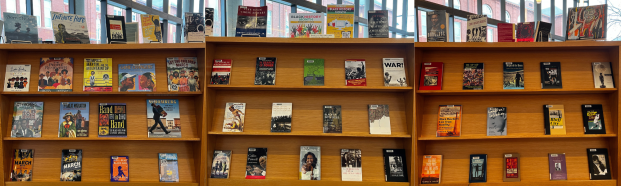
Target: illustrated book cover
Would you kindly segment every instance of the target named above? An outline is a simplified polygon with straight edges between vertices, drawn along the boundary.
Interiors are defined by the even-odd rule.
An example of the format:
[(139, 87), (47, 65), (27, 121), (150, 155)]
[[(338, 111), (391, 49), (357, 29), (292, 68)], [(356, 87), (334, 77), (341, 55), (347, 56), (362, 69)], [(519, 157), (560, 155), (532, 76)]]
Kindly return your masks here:
[(469, 183), (472, 183), (487, 182), (487, 154), (474, 154), (470, 155), (470, 160), (469, 179)]
[(200, 92), (199, 71), (196, 57), (168, 57), (167, 62), (168, 88), (169, 92)]
[(369, 118), (370, 134), (391, 134), (390, 120), (389, 111), (389, 105), (368, 105), (369, 111)]
[(89, 102), (61, 102), (60, 105), (59, 126), (58, 137), (62, 138), (63, 137), (75, 138), (76, 137), (89, 137), (89, 123), (90, 119), (89, 114)]
[(15, 149), (13, 155), (10, 177), (10, 181), (32, 181), (33, 176), (34, 154), (34, 149)]
[(156, 92), (156, 86), (155, 63), (148, 63), (146, 64), (119, 64), (118, 72), (118, 76), (119, 86), (118, 85), (119, 92)]
[(129, 157), (127, 156), (111, 156), (110, 163), (111, 166), (110, 169), (111, 176), (110, 181), (113, 182), (129, 182)]
[(304, 85), (307, 86), (323, 86), (324, 84), (324, 59), (310, 59), (306, 58), (308, 59), (304, 59)]
[(514, 154), (504, 154), (503, 160), (505, 165), (503, 175), (503, 181), (506, 182), (519, 182), (521, 173), (520, 166), (520, 158), (519, 160), (520, 155), (516, 153), (512, 153)]
[(362, 177), (361, 154), (361, 150), (359, 149), (341, 149), (340, 153), (341, 163), (341, 173), (342, 181), (362, 181)]
[(179, 103), (179, 99), (149, 99), (146, 101), (147, 115), (147, 122), (148, 138), (181, 138), (181, 125)]
[(211, 166), (211, 177), (209, 178), (222, 178), (226, 179), (229, 177), (229, 173), (231, 160), (231, 151), (229, 150), (215, 150), (214, 153), (213, 160)]
[(99, 103), (99, 112), (98, 137), (127, 137), (127, 122), (126, 103)]
[(516, 34), (517, 42), (534, 42), (535, 32), (535, 22), (523, 22), (517, 24)]
[(205, 20), (201, 13), (197, 13), (185, 12), (184, 21), (185, 21), (184, 28), (184, 43), (197, 42), (204, 42), (205, 40), (205, 24), (204, 22)]
[[(29, 92), (29, 83), (28, 79), (30, 76), (31, 69), (31, 65), (20, 65), (18, 64), (14, 65), (11, 64), (7, 65), (6, 64), (5, 82), (6, 85), (3, 92)], [(45, 83), (41, 78), (43, 74), (44, 77), (44, 73), (39, 76), (39, 84), (43, 83), (47, 84), (47, 80)], [(1, 29), (0, 32), (1, 34)]]
[(363, 59), (347, 59), (345, 62), (345, 74), (346, 86), (366, 86), (367, 82), (366, 79), (365, 60)]
[(11, 131), (11, 137), (41, 137), (42, 124), (43, 118), (43, 112), (44, 102), (14, 102), (14, 108), (12, 124)]
[(230, 59), (215, 59), (213, 64), (211, 76), (210, 84), (219, 85), (229, 85), (230, 83), (231, 74), (232, 66), (232, 60)]
[(405, 70), (405, 66), (404, 59), (402, 58), (383, 58), (384, 81), (384, 86), (388, 86), (407, 87), (407, 83)]
[(482, 63), (464, 63), (463, 80), (463, 90), (482, 90), (484, 85), (484, 64)]
[(299, 180), (321, 180), (321, 148), (318, 146), (300, 146), (300, 165)]
[(52, 24), (52, 29), (54, 33), (55, 43), (70, 44), (90, 44), (90, 42), (87, 24), (87, 19), (85, 15), (72, 14), (50, 11)]
[(84, 65), (83, 92), (113, 92), (112, 73), (112, 58), (84, 58)]
[(581, 106), (582, 110), (583, 126), (585, 135), (586, 134), (606, 134), (606, 130), (604, 120), (603, 106), (600, 104), (585, 105), (587, 104)]
[(246, 170), (245, 179), (265, 179), (266, 175), (267, 157), (267, 153), (268, 149), (266, 148), (248, 148), (248, 152)]
[(568, 8), (567, 15), (567, 28), (565, 29), (566, 33), (566, 41), (583, 40), (606, 40), (607, 18), (607, 12), (608, 8), (606, 4), (598, 5), (582, 7)]
[(107, 34), (108, 42), (106, 43), (117, 42), (127, 42), (125, 23), (125, 17), (123, 16), (109, 15), (106, 16)]
[(271, 132), (291, 132), (292, 116), (292, 103), (273, 103), (272, 105), (271, 126)]
[(504, 62), (503, 65), (503, 89), (524, 89), (524, 66), (523, 62)]
[[(19, 42), (31, 42), (31, 44), (39, 44), (38, 28), (37, 21), (38, 17), (29, 15), (11, 13), (7, 12), (3, 12), (4, 30), (4, 34), (6, 43)], [(0, 34), (2, 31), (0, 29)]]
[(383, 149), (384, 170), (385, 174), (385, 182), (408, 182), (408, 173), (407, 168), (406, 153), (405, 149)]
[(592, 149), (587, 149), (587, 153), (589, 169), (589, 176), (590, 180), (602, 180), (611, 179), (611, 174), (609, 160), (608, 149), (606, 148), (590, 148)]
[(565, 153), (549, 153), (548, 160), (549, 158), (549, 164), (550, 180), (567, 180), (567, 169), (566, 164)]
[(213, 29), (214, 23), (214, 8), (205, 8), (205, 36), (213, 36), (213, 35), (214, 27)]
[(63, 149), (62, 151), (61, 164), (61, 168), (60, 181), (81, 181), (82, 161), (83, 158), (82, 149)]
[(543, 106), (544, 114), (544, 123), (545, 135), (565, 135), (566, 133), (565, 119), (563, 118), (565, 117), (564, 112), (564, 105), (545, 105)]
[(427, 26), (427, 42), (448, 42), (448, 37), (449, 29), (448, 25), (449, 21), (449, 13), (446, 12), (446, 10), (437, 10), (435, 11), (431, 11), (427, 12), (426, 19), (428, 25)]
[(487, 42), (487, 30), (488, 32), (487, 25), (488, 21), (487, 20), (487, 15), (468, 15), (467, 26), (467, 42)]
[(610, 62), (593, 62), (592, 65), (593, 75), (595, 88), (615, 88), (615, 84), (612, 67), (611, 69), (612, 63)]
[(438, 117), (437, 132), (436, 137), (459, 137), (461, 134), (461, 120), (462, 114), (461, 105), (439, 105)]
[(541, 71), (541, 79), (542, 89), (558, 88), (562, 88), (562, 85), (561, 66), (560, 62), (542, 62), (540, 63)]
[(341, 109), (341, 105), (324, 105), (323, 108), (323, 132), (326, 133), (342, 133), (342, 122)]
[(327, 17), (326, 22), (327, 20), (326, 34), (330, 34), (334, 35), (334, 38), (353, 38), (354, 26), (355, 8), (356, 8), (353, 4), (349, 5), (339, 4), (328, 4), (327, 7)]
[(141, 14), (140, 17), (141, 21), (142, 35), (143, 39), (143, 43), (149, 43), (154, 42), (161, 43), (162, 41), (162, 29), (159, 15), (155, 15)]
[(266, 6), (257, 7), (243, 6), (238, 6), (237, 20), (236, 25), (236, 32), (235, 37), (266, 37), (266, 29), (268, 25), (268, 7)]
[[(40, 92), (72, 92), (73, 78), (73, 67), (74, 63), (73, 58), (62, 57), (60, 58), (41, 58), (40, 62), (39, 77), (40, 81), (42, 78), (43, 80), (47, 79), (47, 84), (39, 84), (38, 88)], [(45, 76), (41, 77), (42, 74), (45, 74)]]
[(274, 57), (257, 57), (256, 66), (255, 77), (255, 81), (254, 85), (275, 85), (276, 73), (276, 58)]
[(507, 134), (507, 112), (506, 107), (488, 107), (487, 114), (487, 136), (506, 136)]
[(368, 13), (368, 37), (371, 38), (389, 38), (389, 32), (388, 15), (388, 11), (386, 10), (369, 10)]
[(536, 23), (535, 38), (534, 37), (535, 42), (548, 42), (551, 37), (551, 30), (552, 24), (541, 21), (537, 21)]
[(158, 154), (159, 160), (159, 178), (160, 182), (179, 182), (178, 160), (177, 153), (160, 153)]
[(246, 103), (238, 103), (228, 102), (225, 107), (225, 111), (223, 127), (223, 132), (243, 132), (244, 125), (245, 111)]
[(441, 179), (442, 161), (442, 155), (424, 155), (423, 158), (422, 162), (421, 177), (421, 184), (440, 184)]
[(442, 90), (443, 65), (443, 62), (430, 62), (428, 63), (424, 63), (422, 64), (420, 81), (419, 86), (419, 90)]
[(325, 18), (324, 13), (289, 13), (289, 33), (291, 38), (308, 38), (312, 35), (317, 34), (323, 34), (325, 30), (324, 21)]

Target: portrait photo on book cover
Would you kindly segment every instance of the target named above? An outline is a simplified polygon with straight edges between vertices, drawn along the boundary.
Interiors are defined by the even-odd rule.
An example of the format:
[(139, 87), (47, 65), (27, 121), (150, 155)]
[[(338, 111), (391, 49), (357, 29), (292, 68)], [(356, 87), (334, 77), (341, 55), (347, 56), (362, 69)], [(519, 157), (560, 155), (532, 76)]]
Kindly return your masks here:
[(343, 152), (341, 153), (341, 157), (342, 167), (349, 167), (353, 168), (356, 167), (361, 167), (361, 150), (357, 149), (349, 149), (349, 151)]
[(605, 155), (603, 154), (593, 154), (591, 157), (591, 161), (593, 165), (592, 168), (591, 172), (592, 176), (599, 176), (608, 174), (609, 171), (608, 170), (606, 166), (606, 162)]
[(390, 174), (391, 177), (404, 177), (404, 173), (403, 168), (404, 170), (403, 164), (403, 160), (401, 156), (389, 156)]

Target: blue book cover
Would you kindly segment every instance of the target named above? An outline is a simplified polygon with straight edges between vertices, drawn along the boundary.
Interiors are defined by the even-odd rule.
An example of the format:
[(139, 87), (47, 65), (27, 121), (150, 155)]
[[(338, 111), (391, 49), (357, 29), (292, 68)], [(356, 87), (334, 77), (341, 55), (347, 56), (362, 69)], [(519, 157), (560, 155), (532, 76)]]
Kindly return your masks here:
[(503, 89), (524, 89), (524, 66), (523, 62), (504, 62), (503, 65)]
[(469, 183), (484, 182), (488, 181), (487, 180), (487, 176), (486, 172), (487, 168), (487, 155), (485, 154), (474, 154), (470, 155), (470, 164), (469, 179)]
[(119, 86), (118, 85), (119, 92), (156, 92), (156, 84), (155, 63), (149, 63), (147, 64), (119, 64), (118, 74)]
[(159, 168), (160, 182), (179, 182), (178, 164), (177, 160), (177, 154), (175, 153), (159, 153)]
[(256, 7), (244, 6), (238, 6), (238, 13), (236, 25), (236, 37), (266, 37), (267, 19), (268, 10), (267, 6)]
[(179, 109), (179, 100), (175, 99), (148, 99), (146, 102), (147, 113), (148, 135), (149, 138), (181, 138), (181, 123)]
[(111, 167), (110, 170), (110, 181), (113, 182), (129, 182), (129, 160), (128, 156), (111, 156), (110, 163)]
[(29, 41), (33, 44), (38, 44), (39, 42), (37, 23), (37, 16), (26, 15), (22, 14), (16, 14), (12, 13), (4, 12), (4, 24), (5, 36), (8, 43), (14, 40), (25, 41)]

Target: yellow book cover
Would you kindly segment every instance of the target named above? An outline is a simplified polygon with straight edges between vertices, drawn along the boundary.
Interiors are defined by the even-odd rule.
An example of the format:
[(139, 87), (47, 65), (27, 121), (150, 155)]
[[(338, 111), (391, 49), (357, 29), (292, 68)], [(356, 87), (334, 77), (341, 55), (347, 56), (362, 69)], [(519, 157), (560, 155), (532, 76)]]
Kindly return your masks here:
[(461, 105), (440, 105), (438, 114), (437, 133), (436, 137), (459, 137), (460, 135), (462, 111), (461, 110)]
[(546, 123), (545, 130), (546, 128), (546, 135), (565, 135), (566, 133), (566, 129), (564, 115), (564, 105), (545, 105), (544, 107), (544, 111)]
[(442, 159), (442, 155), (423, 155), (423, 160), (421, 174), (421, 184), (439, 184), (441, 179)]
[(112, 92), (112, 58), (84, 58), (84, 68), (83, 91), (86, 92)]
[(352, 38), (354, 29), (354, 16), (355, 5), (328, 5), (327, 10), (327, 25), (326, 34), (333, 34), (335, 38)]
[(151, 41), (156, 42), (162, 42), (162, 35), (160, 22), (159, 17), (159, 15), (141, 15), (141, 22), (143, 38), (143, 43), (150, 43)]

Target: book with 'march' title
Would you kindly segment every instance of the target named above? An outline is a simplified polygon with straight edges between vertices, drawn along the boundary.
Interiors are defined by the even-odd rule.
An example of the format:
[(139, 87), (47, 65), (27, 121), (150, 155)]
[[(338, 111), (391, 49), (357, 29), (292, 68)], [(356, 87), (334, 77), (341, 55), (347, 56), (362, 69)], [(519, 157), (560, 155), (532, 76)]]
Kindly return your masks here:
[(318, 146), (300, 146), (300, 165), (299, 180), (321, 180), (321, 148)]
[(43, 114), (43, 110), (44, 102), (14, 102), (14, 108), (12, 124), (11, 131), (11, 137), (41, 137), (42, 124)]
[(606, 134), (606, 130), (604, 121), (604, 117), (603, 108), (601, 104), (595, 104), (591, 105), (582, 105), (582, 111), (583, 123), (584, 133), (587, 134)]
[(60, 181), (81, 181), (82, 161), (83, 157), (82, 156), (82, 149), (63, 149), (62, 151), (61, 164), (61, 168)]
[(402, 58), (383, 58), (384, 81), (384, 85), (387, 86), (408, 87), (407, 86), (404, 59)]
[(426, 19), (428, 25), (427, 28), (427, 42), (447, 42), (448, 40), (447, 34), (449, 33), (448, 31), (449, 13), (446, 13), (446, 10), (435, 10), (437, 11), (433, 11), (427, 12)]
[(148, 138), (182, 138), (181, 129), (181, 125), (179, 105), (179, 99), (148, 99), (146, 102), (147, 118), (147, 122)]
[(610, 62), (593, 62), (592, 65), (594, 81), (595, 88), (615, 88), (615, 84), (612, 67), (612, 63)]
[(257, 57), (256, 65), (255, 78), (255, 85), (275, 85), (276, 75), (276, 58), (274, 57)]
[(385, 182), (408, 182), (408, 175), (406, 157), (406, 153), (405, 149), (383, 149), (384, 168), (385, 174)]
[(10, 181), (32, 181), (33, 173), (33, 168), (34, 158), (33, 160), (34, 153), (34, 149), (15, 149), (13, 155), (10, 177)]
[(272, 106), (271, 128), (271, 132), (291, 132), (292, 114), (292, 103), (273, 103)]
[(361, 150), (359, 149), (341, 149), (340, 155), (341, 157), (341, 171), (342, 181), (362, 181), (362, 177), (361, 154)]

